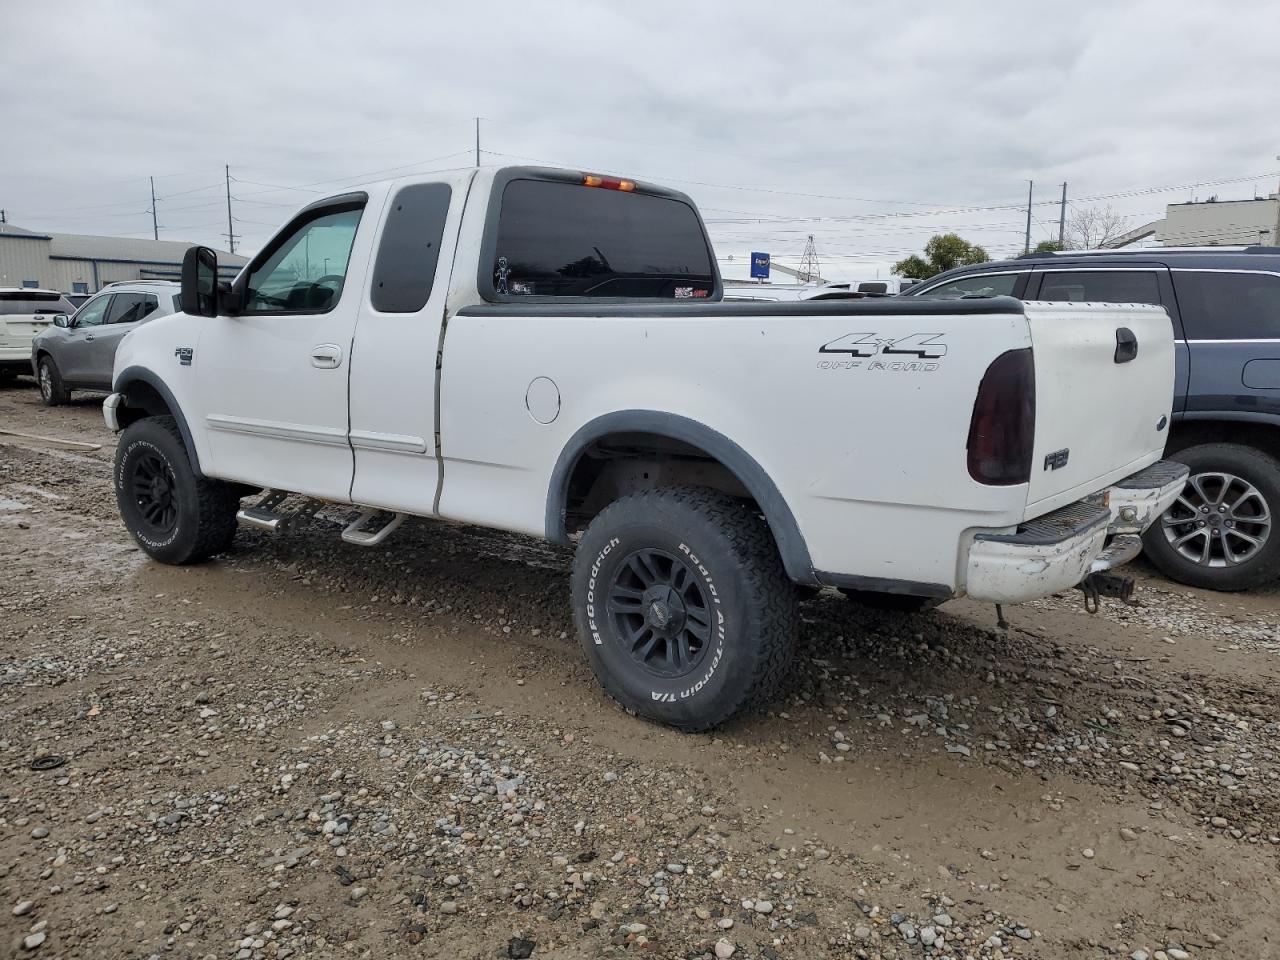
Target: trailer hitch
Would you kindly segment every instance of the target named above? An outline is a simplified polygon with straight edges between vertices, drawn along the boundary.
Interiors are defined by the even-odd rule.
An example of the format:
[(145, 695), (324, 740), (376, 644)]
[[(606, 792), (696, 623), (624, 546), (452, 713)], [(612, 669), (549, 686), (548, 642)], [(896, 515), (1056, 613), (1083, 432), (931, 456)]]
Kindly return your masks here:
[(1101, 598), (1113, 598), (1127, 603), (1132, 596), (1135, 585), (1134, 578), (1102, 572), (1088, 574), (1077, 586), (1084, 594), (1086, 610), (1091, 614), (1097, 614)]

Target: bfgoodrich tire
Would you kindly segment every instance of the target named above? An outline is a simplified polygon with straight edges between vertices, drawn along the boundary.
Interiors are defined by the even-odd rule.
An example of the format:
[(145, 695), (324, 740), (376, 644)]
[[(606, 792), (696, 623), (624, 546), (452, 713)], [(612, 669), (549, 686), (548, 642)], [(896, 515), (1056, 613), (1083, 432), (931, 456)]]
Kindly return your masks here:
[(170, 417), (152, 417), (134, 422), (122, 432), (116, 451), (114, 481), (119, 511), (126, 527), (143, 550), (156, 561), (176, 565), (197, 563), (229, 548), (235, 536), (238, 498), (230, 484), (196, 476), (175, 421)]
[(1277, 524), (1277, 513), (1280, 509), (1280, 460), (1249, 446), (1228, 442), (1193, 446), (1169, 457), (1190, 467), (1190, 474), (1182, 496), (1144, 535), (1144, 549), (1151, 562), (1169, 578), (1195, 587), (1224, 591), (1239, 591), (1269, 583), (1280, 577), (1280, 528)]
[(595, 517), (578, 545), (573, 574), (573, 603), (578, 634), (595, 674), (608, 693), (630, 711), (688, 732), (717, 726), (741, 710), (766, 703), (776, 691), (793, 654), (797, 602), (765, 520), (745, 502), (703, 488), (679, 487), (642, 492), (618, 500)]

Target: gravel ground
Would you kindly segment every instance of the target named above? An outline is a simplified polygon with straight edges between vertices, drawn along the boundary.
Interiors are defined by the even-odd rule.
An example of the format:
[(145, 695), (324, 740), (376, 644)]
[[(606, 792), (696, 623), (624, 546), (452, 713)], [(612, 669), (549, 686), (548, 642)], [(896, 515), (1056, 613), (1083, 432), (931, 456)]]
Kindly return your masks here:
[(1010, 630), (997, 631), (993, 609), (961, 600), (920, 616), (873, 614), (828, 593), (805, 603), (795, 674), (773, 708), (709, 735), (685, 736), (626, 716), (600, 694), (576, 647), (567, 606), (568, 553), (535, 541), (450, 524), (413, 523), (375, 551), (341, 544), (330, 516), (273, 539), (243, 531), (231, 556), (198, 568), (172, 569), (146, 562), (119, 526), (109, 483), (112, 445), (93, 399), (47, 411), (25, 381), (0, 392), (0, 957), (399, 957), (1086, 958), (1280, 957), (1280, 611), (1276, 591), (1229, 597), (1175, 587), (1138, 564), (1139, 601), (1089, 616), (1071, 595), (1009, 610)]

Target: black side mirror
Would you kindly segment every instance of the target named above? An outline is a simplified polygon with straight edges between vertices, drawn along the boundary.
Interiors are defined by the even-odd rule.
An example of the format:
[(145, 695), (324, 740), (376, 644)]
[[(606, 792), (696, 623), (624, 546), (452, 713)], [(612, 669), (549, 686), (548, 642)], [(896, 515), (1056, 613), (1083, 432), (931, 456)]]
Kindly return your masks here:
[(207, 317), (218, 316), (219, 294), (217, 256), (212, 249), (201, 246), (194, 246), (188, 249), (184, 257), (181, 275), (181, 300), (183, 312), (192, 315)]
[(64, 314), (58, 314), (54, 316), (53, 321), (54, 325), (59, 328), (68, 328), (70, 325), (70, 319), (68, 315)]

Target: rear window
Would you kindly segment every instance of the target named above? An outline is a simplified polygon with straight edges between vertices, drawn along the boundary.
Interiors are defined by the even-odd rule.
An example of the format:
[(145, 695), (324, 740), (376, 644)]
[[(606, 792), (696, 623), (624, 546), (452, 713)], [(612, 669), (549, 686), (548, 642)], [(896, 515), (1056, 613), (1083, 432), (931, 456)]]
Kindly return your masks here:
[(1280, 339), (1280, 276), (1260, 273), (1192, 271), (1175, 270), (1172, 275), (1179, 308), (1188, 339), (1211, 340)]
[(59, 293), (34, 293), (30, 291), (0, 291), (0, 315), (46, 314), (53, 315), (62, 313), (71, 314), (75, 309), (69, 301)]
[(498, 297), (601, 297), (697, 299), (709, 297), (715, 288), (715, 274), (709, 246), (693, 207), (677, 199), (552, 181), (513, 180), (504, 189), (494, 251), (493, 286)]
[(1132, 270), (1111, 271), (1065, 271), (1045, 273), (1036, 299), (1043, 301), (1069, 302), (1139, 303), (1161, 305), (1157, 275), (1155, 271)]

